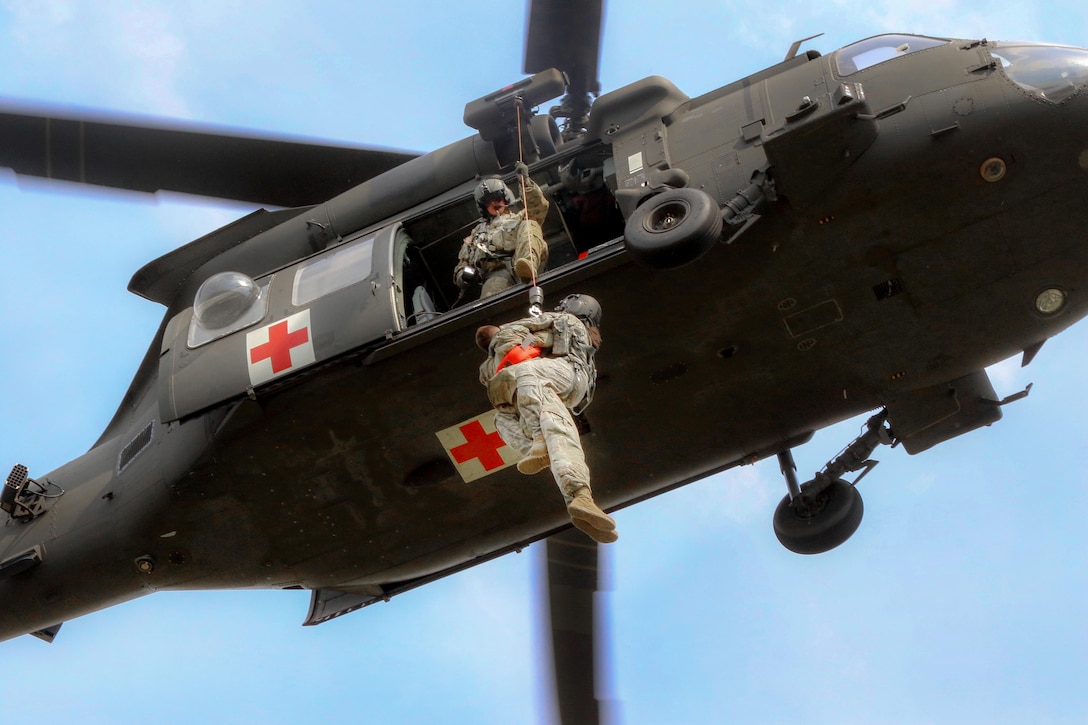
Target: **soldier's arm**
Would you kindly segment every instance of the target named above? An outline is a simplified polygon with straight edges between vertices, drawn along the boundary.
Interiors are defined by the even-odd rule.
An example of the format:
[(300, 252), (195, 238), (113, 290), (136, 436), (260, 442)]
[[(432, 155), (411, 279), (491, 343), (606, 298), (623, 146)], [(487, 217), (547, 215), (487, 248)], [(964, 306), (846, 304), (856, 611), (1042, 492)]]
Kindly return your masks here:
[(469, 259), (471, 248), (469, 244), (471, 237), (467, 237), (458, 252), (458, 260), (454, 270), (453, 277), (455, 284), (462, 286), (461, 272), (470, 264)]
[(523, 345), (528, 337), (530, 345), (543, 349), (548, 349), (552, 347), (552, 337), (551, 322), (535, 318), (527, 318), (504, 326), (496, 335), (495, 342), (496, 351), (502, 346), (504, 355), (513, 345)]
[(492, 347), (494, 351), (498, 352), (500, 357), (508, 351), (513, 345), (521, 343), (528, 331), (525, 327), (520, 324), (521, 323), (503, 325), (495, 335)]
[(525, 197), (525, 207), (529, 218), (535, 221), (543, 226), (550, 204), (540, 187), (530, 178), (526, 176)]
[(595, 350), (600, 348), (602, 338), (599, 329), (590, 325), (573, 315), (567, 313), (568, 324), (573, 334), (581, 345), (591, 345)]
[(587, 331), (590, 343), (595, 349), (599, 349), (601, 345), (602, 340), (599, 328), (587, 326)]

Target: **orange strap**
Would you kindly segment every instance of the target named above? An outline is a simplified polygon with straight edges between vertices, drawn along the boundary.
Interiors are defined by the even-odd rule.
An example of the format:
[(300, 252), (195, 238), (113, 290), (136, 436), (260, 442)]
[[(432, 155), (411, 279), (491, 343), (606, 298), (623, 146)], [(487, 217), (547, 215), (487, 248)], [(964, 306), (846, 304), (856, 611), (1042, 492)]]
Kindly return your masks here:
[(529, 359), (536, 358), (541, 355), (541, 348), (534, 346), (530, 346), (526, 348), (520, 345), (516, 345), (505, 355), (496, 368), (496, 373), (508, 365), (514, 365)]

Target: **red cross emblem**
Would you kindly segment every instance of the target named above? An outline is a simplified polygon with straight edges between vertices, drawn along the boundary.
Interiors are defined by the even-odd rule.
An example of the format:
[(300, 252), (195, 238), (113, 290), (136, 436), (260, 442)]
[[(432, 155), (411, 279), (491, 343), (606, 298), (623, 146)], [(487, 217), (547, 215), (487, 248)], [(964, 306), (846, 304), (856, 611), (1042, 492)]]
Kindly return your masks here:
[(268, 328), (269, 342), (258, 345), (250, 349), (250, 363), (254, 364), (270, 358), (273, 373), (278, 373), (292, 366), (291, 355), (291, 349), (309, 341), (308, 329), (304, 328), (293, 332), (288, 332), (288, 325), (286, 319)]
[(464, 436), (467, 442), (450, 450), (454, 460), (461, 464), (473, 459), (478, 459), (487, 472), (502, 466), (504, 462), (497, 450), (506, 444), (497, 431), (485, 432), (481, 422), (474, 420), (457, 428)]
[(518, 459), (518, 454), (504, 442), (494, 425), (495, 411), (491, 410), (486, 413), (438, 432), (436, 434), (458, 471), (467, 483), (514, 464)]
[(310, 329), (309, 310), (304, 310), (289, 317), (253, 331), (247, 334), (247, 359), (251, 384), (257, 385), (290, 371), (316, 362)]

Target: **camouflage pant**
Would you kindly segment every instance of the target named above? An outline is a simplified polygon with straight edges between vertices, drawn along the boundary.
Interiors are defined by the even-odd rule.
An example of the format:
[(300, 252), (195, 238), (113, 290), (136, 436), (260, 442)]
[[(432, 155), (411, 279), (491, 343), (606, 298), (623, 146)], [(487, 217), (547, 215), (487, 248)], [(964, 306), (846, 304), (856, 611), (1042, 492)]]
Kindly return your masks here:
[[(517, 283), (516, 276), (513, 272), (513, 267), (517, 260), (522, 259), (530, 260), (537, 272), (542, 272), (547, 262), (549, 249), (543, 238), (541, 227), (535, 220), (523, 220), (517, 227), (513, 236), (514, 242), (512, 256), (499, 260), (490, 260), (479, 265), (483, 271), (485, 279), (481, 291), (481, 298), (496, 294)], [(508, 248), (508, 244), (503, 248)]]
[(577, 373), (567, 360), (556, 358), (537, 358), (520, 363), (511, 368), (516, 380), (515, 403), (511, 411), (506, 405), (496, 413), (496, 427), (505, 442), (516, 449), (524, 457), (530, 450), (533, 438), (542, 436), (547, 446), (553, 476), (568, 505), (578, 487), (590, 486), (590, 478), (579, 436), (570, 408), (578, 404), (585, 396), (587, 385), (586, 375)]
[(508, 261), (501, 263), (494, 263), (491, 269), (483, 271), (484, 279), (481, 290), (480, 297), (483, 298), (496, 294), (516, 284), (513, 274), (509, 268), (510, 263)]

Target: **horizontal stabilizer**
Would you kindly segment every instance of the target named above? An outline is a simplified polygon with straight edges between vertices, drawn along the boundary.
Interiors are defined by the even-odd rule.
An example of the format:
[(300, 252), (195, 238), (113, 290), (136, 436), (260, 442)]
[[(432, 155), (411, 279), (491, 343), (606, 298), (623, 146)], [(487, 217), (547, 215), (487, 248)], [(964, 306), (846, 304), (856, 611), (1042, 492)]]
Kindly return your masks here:
[(30, 633), (31, 635), (40, 639), (48, 643), (52, 643), (61, 628), (63, 623), (59, 623)]
[(361, 593), (357, 592), (347, 592), (331, 589), (318, 589), (312, 590), (310, 607), (302, 626), (313, 626), (358, 610), (368, 605), (384, 599), (378, 587), (374, 587), (374, 592)]

